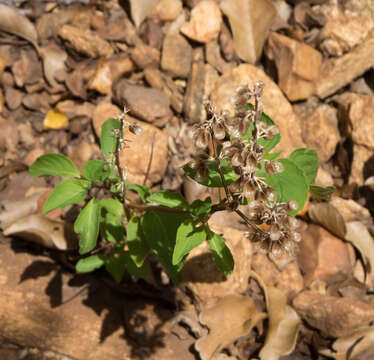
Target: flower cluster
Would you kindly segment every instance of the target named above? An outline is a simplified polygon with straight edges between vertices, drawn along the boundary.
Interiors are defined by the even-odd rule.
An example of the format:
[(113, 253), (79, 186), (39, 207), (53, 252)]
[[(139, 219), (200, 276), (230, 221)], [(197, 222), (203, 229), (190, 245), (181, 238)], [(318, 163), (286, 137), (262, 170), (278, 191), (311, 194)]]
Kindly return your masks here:
[[(238, 176), (237, 180), (228, 186), (224, 184), (227, 197), (226, 201), (229, 208), (239, 212), (229, 201), (239, 204), (248, 203), (248, 214), (239, 213), (241, 217), (245, 216), (246, 221), (251, 230), (248, 236), (252, 241), (260, 241), (263, 248), (276, 255), (283, 250), (289, 253), (295, 253), (296, 243), (300, 241), (300, 234), (296, 231), (298, 226), (296, 218), (287, 214), (289, 211), (296, 210), (299, 206), (293, 201), (278, 203), (275, 191), (265, 183), (265, 179), (256, 174), (261, 166), (268, 174), (275, 174), (284, 171), (282, 163), (275, 160), (263, 160), (265, 149), (259, 139), (272, 140), (279, 132), (277, 127), (262, 120), (262, 105), (261, 100), (263, 89), (263, 83), (257, 82), (252, 90), (247, 86), (241, 86), (236, 91), (236, 96), (230, 99), (235, 109), (233, 117), (225, 110), (218, 113), (216, 109), (211, 103), (207, 102), (207, 111), (210, 115), (206, 121), (195, 127), (194, 143), (199, 152), (190, 165), (196, 172), (196, 180), (202, 182), (209, 177), (209, 161), (216, 160), (223, 180), (222, 171), (219, 164), (222, 159), (226, 159), (228, 163)], [(255, 105), (249, 104), (252, 99)]]

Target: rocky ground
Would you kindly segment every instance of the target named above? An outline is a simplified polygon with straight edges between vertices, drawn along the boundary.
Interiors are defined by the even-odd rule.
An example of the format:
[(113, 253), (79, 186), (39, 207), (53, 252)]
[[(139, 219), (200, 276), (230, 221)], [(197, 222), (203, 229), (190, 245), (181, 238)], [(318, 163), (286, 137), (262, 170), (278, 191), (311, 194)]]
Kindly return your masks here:
[[(204, 359), (344, 359), (365, 360), (374, 358), (374, 275), (373, 211), (374, 200), (374, 3), (370, 0), (217, 0), (43, 1), (0, 1), (0, 226), (2, 230), (0, 248), (0, 359)], [(119, 116), (125, 103), (144, 130), (141, 137), (128, 138), (130, 146), (121, 152), (121, 162), (127, 169), (130, 182), (183, 192), (189, 201), (207, 196), (208, 191), (185, 179), (180, 167), (193, 157), (192, 127), (207, 117), (203, 101), (210, 98), (219, 110), (230, 107), (230, 98), (239, 85), (252, 85), (259, 80), (264, 82), (264, 110), (279, 127), (283, 138), (277, 149), (287, 156), (294, 148), (307, 146), (317, 150), (320, 163), (316, 183), (325, 186), (333, 185), (337, 188), (329, 203), (311, 201), (299, 216), (302, 226), (302, 240), (296, 260), (269, 258), (243, 239), (244, 226), (229, 214), (215, 214), (210, 225), (225, 236), (235, 258), (235, 271), (226, 277), (217, 270), (203, 245), (192, 252), (184, 270), (184, 284), (176, 289), (155, 262), (155, 278), (137, 281), (128, 276), (118, 286), (104, 271), (86, 275), (74, 274), (77, 251), (71, 249), (66, 232), (53, 232), (55, 221), (73, 222), (77, 212), (76, 207), (51, 212), (45, 221), (35, 223), (41, 212), (41, 206), (58, 180), (33, 178), (26, 172), (34, 160), (44, 153), (56, 152), (68, 155), (79, 168), (87, 160), (101, 157), (98, 142), (102, 124), (108, 117)]]

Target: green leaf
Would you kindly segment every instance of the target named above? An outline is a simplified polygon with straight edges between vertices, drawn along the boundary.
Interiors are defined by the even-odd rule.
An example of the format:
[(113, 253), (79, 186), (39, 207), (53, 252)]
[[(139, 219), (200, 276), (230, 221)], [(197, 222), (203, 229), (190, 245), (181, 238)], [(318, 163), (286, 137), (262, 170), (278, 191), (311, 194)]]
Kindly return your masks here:
[(99, 202), (95, 197), (91, 199), (81, 211), (76, 220), (74, 224), (74, 231), (80, 235), (79, 246), (79, 250), (80, 254), (84, 254), (90, 251), (95, 248), (98, 236), (99, 230), (100, 208)]
[(83, 180), (72, 179), (68, 179), (60, 183), (55, 187), (46, 201), (43, 206), (43, 215), (57, 208), (63, 208), (69, 205), (74, 204), (78, 204), (86, 198), (88, 190), (91, 184), (89, 181)]
[[(258, 140), (258, 143), (263, 146), (264, 146), (265, 150), (265, 153), (267, 153), (273, 149), (280, 141), (281, 140), (281, 136), (278, 132), (278, 134), (274, 136), (272, 140), (266, 140), (262, 138)], [(275, 125), (274, 121), (265, 113), (263, 112), (261, 116), (260, 121), (265, 123), (269, 125)], [(252, 134), (253, 132), (254, 127), (252, 123), (251, 124), (247, 132), (242, 138), (244, 140), (249, 140), (253, 138)], [(254, 106), (248, 102), (247, 107), (249, 109), (253, 109)]]
[(147, 197), (151, 195), (151, 191), (149, 187), (136, 184), (131, 184), (127, 186), (127, 189), (135, 192), (139, 195), (143, 203), (145, 203), (147, 198)]
[(187, 202), (181, 193), (169, 191), (162, 190), (153, 194), (147, 198), (147, 202), (154, 202), (166, 207), (177, 208), (184, 210), (188, 209), (188, 204)]
[(208, 240), (213, 257), (213, 259), (218, 268), (226, 275), (230, 274), (233, 270), (234, 266), (234, 260), (230, 250), (227, 246), (223, 237), (211, 231)]
[(140, 224), (140, 218), (134, 214), (127, 225), (127, 234), (126, 241), (130, 251), (130, 256), (134, 262), (138, 266), (136, 267), (141, 267), (150, 251), (150, 247), (146, 241), (143, 234)]
[(137, 278), (140, 278), (147, 279), (149, 275), (150, 271), (150, 269), (148, 263), (144, 262), (140, 267), (137, 266), (131, 257), (129, 252), (127, 250), (125, 253), (126, 264), (127, 270), (129, 273)]
[(29, 172), (31, 176), (40, 176), (49, 175), (65, 177), (80, 177), (80, 172), (69, 158), (61, 154), (51, 154), (53, 153), (40, 156), (29, 168)]
[(318, 158), (317, 152), (313, 149), (307, 148), (300, 148), (293, 151), (290, 155), (288, 159), (295, 163), (303, 172), (306, 177), (309, 184), (313, 184), (319, 167)]
[(100, 206), (108, 212), (119, 217), (123, 217), (125, 216), (124, 209), (122, 204), (119, 200), (115, 199), (108, 198), (100, 200)]
[(324, 187), (313, 184), (309, 186), (309, 188), (312, 195), (314, 199), (318, 201), (329, 200), (332, 194), (335, 190), (335, 187), (333, 186), (328, 186)]
[(207, 199), (202, 200), (198, 199), (194, 201), (193, 202), (190, 206), (190, 210), (192, 214), (198, 217), (200, 217), (210, 213), (212, 204), (211, 202), (211, 198), (209, 197), (205, 198)]
[[(204, 185), (210, 187), (223, 187), (218, 169), (217, 164), (214, 160), (206, 161), (209, 170), (209, 174), (207, 179), (202, 182), (198, 182)], [(231, 169), (228, 165), (227, 159), (221, 159), (221, 166), (224, 177), (227, 184), (228, 185), (237, 180), (239, 176), (235, 173), (233, 169)], [(191, 178), (196, 181), (196, 171), (187, 164), (183, 166), (183, 168), (187, 176)]]
[(266, 160), (276, 160), (274, 159), (278, 158), (281, 153), (282, 152), (278, 152), (274, 153), (266, 153), (263, 155), (263, 159)]
[(181, 262), (188, 253), (193, 249), (199, 245), (206, 240), (207, 234), (205, 226), (196, 227), (196, 221), (191, 218), (187, 218), (178, 228), (176, 236), (176, 243), (173, 254), (172, 260), (172, 264), (176, 265)]
[(141, 219), (141, 225), (143, 233), (148, 244), (156, 255), (170, 276), (175, 285), (181, 281), (181, 276), (180, 272), (183, 264), (177, 266), (172, 264), (172, 258), (176, 240), (177, 229), (182, 222), (191, 216), (187, 214), (176, 214), (152, 210), (145, 213), (145, 214)]
[(123, 277), (124, 273), (126, 269), (126, 256), (125, 252), (122, 247), (118, 246), (113, 251), (110, 255), (105, 258), (105, 266), (106, 270), (110, 273), (114, 280), (118, 283), (120, 283)]
[(105, 211), (105, 209), (101, 209), (100, 226), (100, 232), (103, 237), (108, 241), (114, 243), (119, 243), (124, 241), (124, 228), (121, 219), (117, 216), (109, 212)]
[(290, 160), (286, 159), (279, 159), (278, 161), (284, 166), (284, 170), (282, 172), (271, 175), (262, 170), (257, 172), (256, 175), (265, 178), (265, 182), (277, 192), (277, 201), (284, 202), (291, 200), (295, 200), (299, 206), (298, 210), (290, 213), (295, 214), (301, 209), (302, 209), (307, 199), (309, 187), (305, 176), (302, 170)]
[(105, 262), (102, 256), (103, 255), (99, 255), (95, 254), (97, 255), (92, 255), (85, 258), (79, 260), (76, 264), (76, 271), (79, 273), (86, 273), (91, 272), (99, 268), (104, 265)]
[(120, 121), (116, 119), (110, 118), (102, 125), (101, 139), (100, 137), (101, 150), (104, 157), (104, 159), (108, 160), (111, 156), (114, 151), (115, 153), (116, 143), (116, 138), (114, 132), (116, 129), (120, 129)]
[(84, 177), (89, 180), (94, 182), (103, 181), (107, 178), (109, 174), (109, 170), (105, 168), (105, 162), (102, 160), (90, 160), (84, 164), (82, 171)]

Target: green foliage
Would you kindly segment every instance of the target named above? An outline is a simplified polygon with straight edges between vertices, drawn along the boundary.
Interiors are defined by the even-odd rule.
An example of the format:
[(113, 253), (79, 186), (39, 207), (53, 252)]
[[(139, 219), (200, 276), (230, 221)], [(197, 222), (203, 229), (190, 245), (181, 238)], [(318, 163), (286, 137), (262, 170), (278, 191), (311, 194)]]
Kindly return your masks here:
[(30, 167), (29, 171), (30, 175), (35, 176), (42, 176), (49, 175), (65, 177), (80, 177), (80, 172), (69, 158), (61, 154), (46, 154), (39, 157)]
[[(86, 201), (74, 224), (74, 231), (80, 235), (79, 246), (79, 253), (88, 255), (76, 263), (76, 272), (85, 273), (104, 267), (117, 282), (121, 281), (125, 272), (138, 278), (147, 278), (150, 272), (147, 257), (153, 252), (176, 285), (182, 281), (181, 272), (189, 252), (207, 240), (215, 264), (226, 276), (233, 271), (234, 265), (233, 257), (223, 237), (209, 229), (207, 222), (213, 212), (223, 209), (234, 210), (237, 203), (248, 204), (248, 198), (241, 198), (240, 192), (231, 194), (234, 199), (231, 204), (225, 197), (213, 205), (210, 196), (203, 200), (196, 200), (189, 204), (181, 193), (162, 190), (153, 193), (149, 187), (137, 184), (124, 184), (132, 202), (123, 203), (122, 185), (115, 159), (114, 154), (120, 147), (117, 143), (121, 137), (119, 120), (110, 118), (103, 124), (100, 141), (103, 160), (90, 160), (83, 166), (82, 176), (71, 160), (60, 154), (46, 154), (37, 159), (30, 168), (30, 174), (34, 176), (50, 175), (74, 178), (63, 180), (52, 192), (43, 207), (43, 214), (57, 208), (61, 208)], [(256, 177), (276, 191), (278, 202), (285, 203), (290, 200), (295, 200), (299, 208), (289, 214), (295, 214), (305, 205), (309, 190), (315, 200), (327, 200), (333, 191), (334, 187), (321, 187), (314, 184), (318, 168), (318, 160), (316, 151), (307, 148), (297, 149), (286, 159), (279, 158), (280, 152), (271, 152), (282, 139), (279, 133), (272, 137), (258, 138), (258, 144), (264, 147), (263, 160), (257, 163)], [(216, 158), (211, 158), (204, 163), (208, 170), (208, 177), (200, 183), (209, 187), (224, 188)], [(240, 172), (230, 166), (228, 159), (224, 158), (219, 160), (223, 178), (227, 186), (239, 179)], [(265, 161), (278, 161), (285, 169), (280, 172), (266, 171)], [(91, 187), (100, 191), (104, 188), (106, 196), (110, 192), (111, 198), (89, 197)], [(197, 177), (196, 169), (187, 164), (183, 168), (186, 175), (195, 180), (202, 177)], [(254, 125), (250, 124), (248, 132), (241, 138), (249, 143), (253, 136)], [(274, 121), (263, 112), (260, 121), (274, 128)], [(133, 200), (134, 193), (138, 195), (140, 204)], [(217, 153), (221, 151), (221, 145), (217, 143)], [(247, 108), (252, 109), (253, 105), (249, 104)]]
[(89, 181), (83, 180), (72, 179), (68, 179), (63, 181), (53, 190), (43, 206), (43, 215), (57, 208), (63, 208), (69, 205), (74, 204), (78, 204), (85, 200), (88, 190), (91, 185)]
[[(223, 187), (223, 186), (216, 161), (212, 160), (207, 162), (208, 170), (209, 168), (209, 173), (208, 177), (205, 181), (199, 182), (203, 185), (210, 187)], [(221, 161), (221, 166), (225, 181), (229, 185), (238, 179), (238, 175), (234, 171), (234, 170), (229, 167), (226, 158)], [(185, 171), (186, 175), (196, 181), (197, 173), (196, 175), (196, 170), (193, 169), (187, 164), (183, 166), (183, 170)]]

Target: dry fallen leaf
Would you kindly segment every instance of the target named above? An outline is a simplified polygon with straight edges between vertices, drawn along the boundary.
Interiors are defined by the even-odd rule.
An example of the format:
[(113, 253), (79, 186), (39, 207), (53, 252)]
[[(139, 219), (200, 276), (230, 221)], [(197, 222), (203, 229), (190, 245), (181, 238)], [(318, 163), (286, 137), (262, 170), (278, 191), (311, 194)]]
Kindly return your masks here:
[(195, 344), (195, 348), (199, 353), (202, 360), (208, 360), (212, 359), (214, 355), (224, 348), (228, 346), (242, 336), (248, 335), (252, 328), (259, 322), (265, 318), (266, 314), (258, 311), (252, 299), (248, 296), (232, 295), (228, 295), (218, 300), (217, 304), (202, 311), (199, 317), (199, 321), (204, 324), (209, 328), (209, 334), (200, 338)]
[(346, 231), (345, 223), (343, 218), (339, 211), (334, 206), (329, 203), (311, 203), (308, 210), (308, 214), (312, 220), (314, 222), (323, 226), (328, 230), (339, 237), (343, 239), (345, 237)]
[(65, 70), (65, 60), (67, 59), (67, 55), (65, 51), (54, 45), (51, 45), (40, 48), (40, 54), (43, 60), (43, 67), (45, 76), (47, 80), (52, 87), (57, 87), (58, 85), (55, 79), (55, 73), (59, 70)]
[(332, 346), (332, 350), (328, 349), (323, 349), (318, 352), (321, 354), (330, 357), (334, 358), (336, 360), (343, 360), (350, 359), (355, 360), (358, 355), (367, 350), (374, 348), (374, 327), (372, 326), (370, 327), (366, 327), (348, 336), (341, 337), (336, 340)]
[(29, 21), (27, 17), (21, 14), (14, 8), (7, 6), (3, 4), (0, 4), (0, 30), (5, 31), (9, 33), (14, 34), (23, 38), (30, 42), (35, 48), (38, 52), (38, 37), (37, 32), (33, 24)]
[(43, 128), (44, 130), (48, 130), (50, 129), (55, 130), (60, 129), (64, 127), (68, 124), (68, 117), (61, 111), (57, 109), (53, 109), (55, 110), (49, 110), (44, 119), (43, 124)]
[(374, 244), (373, 239), (370, 234), (366, 226), (358, 221), (353, 221), (346, 224), (347, 231), (345, 239), (349, 241), (357, 248), (361, 255), (364, 263), (367, 276), (367, 282), (370, 288), (372, 288), (374, 281)]
[(38, 215), (29, 215), (14, 222), (4, 230), (4, 235), (9, 236), (14, 235), (39, 244), (52, 249), (66, 250), (75, 249), (78, 243), (77, 238), (73, 230), (72, 224), (57, 221)]
[(277, 360), (282, 356), (290, 354), (294, 350), (301, 322), (301, 320), (293, 308), (287, 305), (287, 296), (277, 288), (269, 287), (264, 289), (269, 317), (269, 328), (266, 337), (265, 343), (259, 354), (261, 360)]

